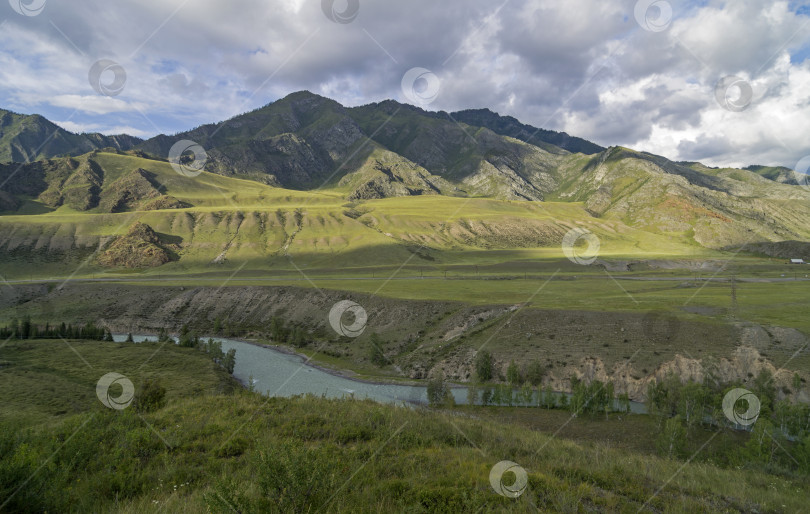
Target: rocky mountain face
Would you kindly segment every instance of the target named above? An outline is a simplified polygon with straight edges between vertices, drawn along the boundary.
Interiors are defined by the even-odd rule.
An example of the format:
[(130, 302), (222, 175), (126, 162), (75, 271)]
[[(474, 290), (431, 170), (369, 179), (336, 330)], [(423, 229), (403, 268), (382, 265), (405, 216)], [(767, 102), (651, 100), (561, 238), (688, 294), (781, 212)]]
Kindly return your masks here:
[(128, 150), (143, 141), (139, 138), (127, 135), (106, 136), (98, 133), (76, 134), (65, 130), (39, 115), (23, 115), (0, 109), (0, 162), (26, 162), (58, 156), (79, 155), (101, 148), (113, 148), (117, 150)]
[[(144, 152), (165, 158), (174, 142), (181, 139), (192, 140), (203, 146), (208, 154), (206, 171), (242, 177), (281, 187), (303, 189), (351, 185), (350, 198), (436, 194), (487, 196), (505, 199), (540, 200), (557, 186), (557, 171), (569, 151), (543, 141), (540, 136), (563, 143), (567, 136), (546, 131), (527, 138), (537, 144), (531, 144), (497, 132), (511, 133), (517, 130), (509, 124), (499, 125), (491, 117), (486, 119), (496, 130), (457, 122), (448, 113), (433, 113), (391, 101), (354, 108), (346, 108), (331, 100), (306, 92), (298, 92), (264, 107), (218, 124), (206, 125), (174, 137), (158, 136), (137, 146)], [(585, 147), (591, 152), (602, 148), (581, 140), (566, 145), (572, 148)], [(524, 130), (536, 131), (531, 127), (520, 126)], [(367, 173), (370, 168), (381, 173)]]

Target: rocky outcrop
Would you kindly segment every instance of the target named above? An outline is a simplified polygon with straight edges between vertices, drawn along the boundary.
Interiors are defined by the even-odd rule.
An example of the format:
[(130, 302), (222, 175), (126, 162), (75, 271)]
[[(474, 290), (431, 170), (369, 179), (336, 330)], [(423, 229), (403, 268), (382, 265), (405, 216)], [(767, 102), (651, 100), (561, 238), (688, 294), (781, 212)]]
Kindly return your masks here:
[(187, 208), (191, 206), (187, 203), (183, 202), (172, 196), (168, 195), (162, 195), (144, 203), (142, 205), (139, 209), (144, 211), (159, 210), (176, 209)]
[(159, 237), (148, 225), (141, 223), (135, 223), (124, 236), (119, 237), (102, 253), (98, 256), (97, 260), (100, 265), (110, 267), (141, 268), (161, 266), (173, 259), (172, 251), (162, 244)]

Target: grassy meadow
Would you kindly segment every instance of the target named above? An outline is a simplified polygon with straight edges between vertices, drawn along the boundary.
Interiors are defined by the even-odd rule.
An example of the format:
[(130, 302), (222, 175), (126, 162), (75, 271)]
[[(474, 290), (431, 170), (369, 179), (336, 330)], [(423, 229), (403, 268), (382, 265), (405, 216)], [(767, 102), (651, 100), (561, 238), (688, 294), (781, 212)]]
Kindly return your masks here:
[[(652, 438), (645, 415), (609, 421), (567, 418), (563, 412), (534, 409), (489, 410), (481, 408), (458, 411), (401, 408), (356, 400), (328, 400), (314, 397), (268, 398), (235, 387), (199, 350), (168, 345), (34, 340), (7, 342), (0, 350), (3, 412), (0, 445), (0, 499), (3, 510), (123, 512), (307, 512), (428, 512), (647, 511), (666, 512), (721, 511), (800, 512), (810, 500), (805, 478), (769, 474), (741, 463), (725, 470), (706, 460), (691, 463), (649, 455), (642, 440), (627, 446), (611, 437), (623, 431)], [(112, 369), (131, 377), (137, 386), (146, 378), (158, 378), (166, 390), (166, 406), (147, 411), (107, 409), (95, 397), (96, 378)], [(502, 460), (513, 461), (527, 471), (527, 487), (515, 500), (495, 494), (488, 477), (493, 466)], [(741, 442), (738, 435), (719, 433), (715, 441)], [(27, 409), (4, 407), (22, 397), (26, 398)], [(516, 478), (507, 472), (502, 483), (510, 485)]]

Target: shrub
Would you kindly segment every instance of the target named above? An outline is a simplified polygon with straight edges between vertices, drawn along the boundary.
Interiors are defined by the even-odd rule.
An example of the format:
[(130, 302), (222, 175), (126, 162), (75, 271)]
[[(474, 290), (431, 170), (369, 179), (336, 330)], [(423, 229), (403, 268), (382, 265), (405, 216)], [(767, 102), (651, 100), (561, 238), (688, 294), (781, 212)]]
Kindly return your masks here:
[(134, 404), (137, 411), (142, 412), (152, 412), (166, 406), (166, 389), (157, 380), (147, 379), (136, 393), (134, 400)]

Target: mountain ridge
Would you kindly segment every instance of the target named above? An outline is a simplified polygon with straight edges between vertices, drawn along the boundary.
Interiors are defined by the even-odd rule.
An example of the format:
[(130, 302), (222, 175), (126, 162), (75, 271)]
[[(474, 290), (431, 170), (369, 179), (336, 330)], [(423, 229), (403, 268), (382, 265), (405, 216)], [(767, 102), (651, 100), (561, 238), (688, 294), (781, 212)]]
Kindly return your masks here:
[[(90, 151), (108, 148), (124, 151), (132, 150), (137, 147), (151, 149), (153, 157), (165, 159), (171, 144), (181, 136), (200, 133), (213, 126), (213, 132), (218, 132), (221, 126), (257, 113), (265, 111), (280, 103), (304, 99), (318, 99), (325, 100), (349, 113), (371, 108), (396, 109), (410, 111), (435, 119), (447, 118), (456, 123), (488, 129), (499, 135), (516, 139), (537, 146), (549, 145), (569, 152), (590, 155), (598, 154), (608, 148), (582, 138), (561, 132), (535, 127), (523, 123), (512, 116), (499, 114), (486, 107), (465, 109), (453, 112), (424, 110), (419, 107), (389, 99), (352, 107), (346, 107), (327, 97), (301, 89), (257, 108), (221, 121), (208, 123), (172, 134), (159, 134), (145, 140), (128, 134), (76, 133), (64, 129), (39, 114), (22, 114), (0, 107), (0, 162), (26, 162), (53, 157), (81, 155)], [(14, 146), (10, 140), (17, 136), (6, 134), (3, 128), (15, 120), (27, 120), (35, 125), (42, 125), (50, 135), (44, 137), (70, 143), (66, 148), (64, 144), (54, 145), (45, 140), (36, 140)], [(782, 166), (750, 165), (741, 169), (755, 172), (773, 181), (796, 184), (796, 178), (790, 175), (793, 170)], [(712, 169), (719, 169), (696, 162), (677, 162), (683, 166), (697, 165)]]
[(0, 162), (27, 162), (59, 156), (76, 156), (95, 150), (105, 148), (114, 148), (118, 150), (129, 150), (144, 140), (127, 134), (105, 135), (98, 133), (73, 133), (62, 128), (38, 114), (25, 115), (0, 108)]
[[(268, 208), (263, 198), (307, 192), (328, 194), (330, 198), (342, 198), (348, 207), (321, 214), (317, 224), (326, 227), (326, 216), (345, 216), (403, 245), (424, 244), (450, 248), (470, 245), (483, 248), (543, 246), (564, 236), (567, 219), (527, 221), (535, 217), (529, 204), (572, 204), (575, 218), (586, 216), (588, 225), (613, 224), (611, 230), (637, 230), (705, 248), (720, 249), (756, 243), (810, 240), (810, 190), (788, 180), (785, 169), (753, 166), (748, 169), (712, 168), (699, 163), (675, 162), (658, 155), (622, 147), (610, 147), (593, 154), (575, 153), (540, 140), (533, 144), (488, 128), (450, 119), (452, 115), (388, 101), (348, 108), (333, 100), (307, 92), (299, 92), (221, 123), (204, 125), (174, 136), (160, 135), (127, 149), (94, 150), (80, 156), (40, 160), (24, 165), (0, 165), (0, 205), (6, 214), (63, 210), (95, 216), (103, 213), (165, 211), (200, 208), (200, 203), (231, 209), (240, 205), (236, 199), (249, 197), (259, 211)], [(357, 208), (357, 203), (400, 197), (486, 198), (499, 202), (526, 202), (526, 212), (491, 220), (468, 218), (442, 224), (437, 213), (453, 202), (437, 202), (419, 223), (442, 235), (428, 241), (393, 226), (385, 227), (389, 213)], [(184, 138), (205, 147), (207, 157), (203, 172), (229, 179), (214, 188), (227, 204), (199, 197), (195, 183), (210, 181), (212, 177), (182, 177), (165, 161), (172, 146)], [(466, 119), (484, 116), (497, 131), (520, 130), (512, 119), (503, 117), (505, 129), (489, 112), (471, 111)], [(281, 236), (287, 246), (303, 226), (284, 221)], [(307, 221), (306, 211), (296, 208), (279, 219)], [(244, 179), (270, 188), (246, 196)]]

